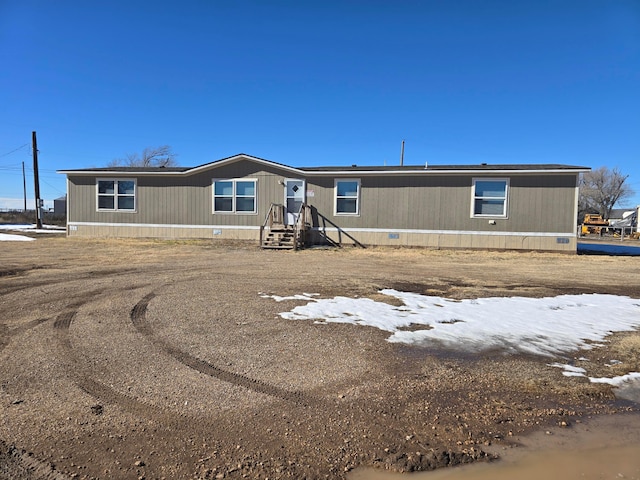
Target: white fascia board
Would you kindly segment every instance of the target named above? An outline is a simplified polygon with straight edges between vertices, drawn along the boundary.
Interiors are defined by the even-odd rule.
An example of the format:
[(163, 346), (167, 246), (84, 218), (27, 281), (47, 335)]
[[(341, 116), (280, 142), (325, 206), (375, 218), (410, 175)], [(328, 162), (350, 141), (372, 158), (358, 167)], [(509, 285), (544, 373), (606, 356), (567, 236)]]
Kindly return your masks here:
[(554, 169), (495, 169), (491, 168), (479, 169), (472, 168), (462, 169), (436, 170), (425, 168), (394, 170), (325, 170), (301, 169), (273, 162), (248, 155), (242, 154), (202, 165), (179, 172), (165, 172), (161, 171), (147, 172), (138, 172), (111, 170), (90, 171), (80, 170), (58, 170), (57, 173), (78, 176), (96, 176), (102, 174), (112, 176), (130, 175), (141, 176), (187, 176), (211, 169), (227, 165), (242, 160), (248, 160), (256, 163), (283, 170), (299, 176), (319, 177), (328, 176), (337, 177), (407, 175), (476, 175), (549, 174), (565, 174), (572, 173), (576, 174), (588, 172), (592, 169), (586, 168)]
[(88, 171), (78, 171), (70, 170), (68, 171), (55, 171), (59, 174), (65, 174), (68, 176), (82, 176), (101, 177), (108, 178), (125, 176), (126, 177), (153, 176), (174, 176), (183, 175), (185, 172), (146, 172), (124, 171), (110, 170)]
[(199, 166), (180, 173), (187, 174), (192, 174), (215, 167), (215, 168), (243, 160), (247, 160), (274, 168), (278, 168), (299, 175), (303, 175), (307, 172), (296, 168), (262, 159), (248, 155), (242, 154), (220, 160)]
[(383, 176), (394, 175), (488, 175), (496, 176), (518, 174), (575, 174), (588, 172), (591, 169), (535, 169), (523, 170), (515, 169), (511, 170), (491, 169), (469, 169), (461, 170), (457, 169), (443, 170), (416, 169), (416, 170), (349, 170), (321, 171), (315, 171), (305, 170), (301, 172), (308, 176), (345, 176), (349, 177), (368, 176), (374, 176), (379, 175)]
[(96, 176), (100, 175), (113, 176), (120, 176), (124, 175), (131, 176), (187, 176), (208, 170), (213, 169), (243, 160), (247, 160), (274, 168), (278, 168), (294, 174), (298, 176), (303, 176), (308, 173), (302, 170), (255, 157), (247, 155), (235, 155), (235, 156), (205, 164), (182, 171), (177, 172), (173, 171), (134, 172), (130, 171), (108, 170), (91, 171), (81, 170), (59, 170), (55, 173), (78, 176)]

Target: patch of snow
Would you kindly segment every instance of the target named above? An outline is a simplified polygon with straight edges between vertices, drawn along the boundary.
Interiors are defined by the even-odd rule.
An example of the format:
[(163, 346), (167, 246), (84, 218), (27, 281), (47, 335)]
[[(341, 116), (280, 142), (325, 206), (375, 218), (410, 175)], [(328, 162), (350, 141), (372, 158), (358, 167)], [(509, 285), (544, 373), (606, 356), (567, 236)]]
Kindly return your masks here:
[(276, 301), (276, 302), (280, 302), (288, 300), (293, 300), (312, 301), (314, 300), (313, 296), (317, 296), (320, 294), (311, 293), (313, 294), (307, 293), (302, 293), (304, 294), (299, 294), (291, 296), (280, 296), (276, 295), (260, 294), (261, 298), (270, 298)]
[(589, 380), (593, 383), (603, 383), (611, 385), (617, 387), (619, 387), (628, 382), (636, 380), (640, 380), (640, 372), (632, 372), (625, 375), (613, 377), (613, 378), (602, 377), (598, 378), (589, 377)]
[[(322, 323), (347, 323), (378, 328), (391, 333), (387, 341), (417, 345), (437, 345), (453, 349), (475, 352), (498, 349), (510, 353), (526, 353), (547, 356), (552, 356), (579, 349), (589, 349), (613, 332), (635, 330), (640, 324), (640, 300), (622, 296), (597, 294), (569, 295), (543, 298), (501, 297), (456, 300), (386, 289), (379, 292), (401, 300), (404, 305), (399, 307), (365, 298), (338, 297), (325, 299), (313, 298), (307, 295), (296, 295), (291, 297), (263, 296), (277, 301), (288, 300), (309, 300), (306, 304), (280, 314), (282, 318), (293, 320), (312, 320)], [(424, 329), (415, 329), (415, 325), (425, 325)], [(401, 330), (411, 325), (411, 331)]]
[[(626, 387), (630, 390), (635, 387), (640, 386), (640, 372), (632, 372), (625, 375), (610, 378), (606, 377), (587, 377), (585, 369), (566, 364), (552, 363), (547, 366), (561, 368), (565, 371), (561, 372), (564, 376), (585, 377), (592, 383), (599, 383), (608, 384), (620, 391)], [(637, 394), (630, 393), (630, 399), (634, 401), (638, 401)]]
[(35, 228), (35, 224), (0, 224), (0, 230), (20, 230), (31, 229)]
[(43, 225), (43, 228), (37, 229), (35, 224), (0, 224), (0, 230), (23, 231), (33, 233), (66, 233), (66, 228), (55, 225)]
[(0, 233), (0, 241), (32, 241), (35, 239), (21, 235), (9, 234), (4, 233)]
[(548, 366), (560, 368), (564, 370), (562, 373), (565, 376), (585, 376), (586, 370), (583, 368), (570, 365), (557, 363), (551, 363), (553, 364), (548, 364)]

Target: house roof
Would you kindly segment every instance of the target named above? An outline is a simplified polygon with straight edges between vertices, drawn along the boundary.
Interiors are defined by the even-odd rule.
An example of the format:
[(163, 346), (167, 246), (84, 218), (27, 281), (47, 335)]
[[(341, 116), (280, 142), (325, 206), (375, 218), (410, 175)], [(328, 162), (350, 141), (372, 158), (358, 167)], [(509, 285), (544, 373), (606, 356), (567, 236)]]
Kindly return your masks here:
[(61, 173), (100, 172), (118, 172), (141, 173), (161, 173), (165, 172), (168, 173), (185, 172), (195, 167), (132, 167), (118, 166), (116, 167), (102, 167), (71, 170), (60, 170), (56, 173)]
[(609, 216), (609, 219), (619, 219), (624, 218), (624, 214), (632, 214), (638, 209), (637, 208), (630, 208), (620, 208), (612, 209)]
[(561, 164), (490, 164), (484, 163), (473, 165), (427, 165), (375, 166), (357, 166), (293, 167), (241, 153), (236, 155), (193, 167), (107, 167), (67, 170), (58, 170), (58, 173), (70, 175), (93, 175), (101, 173), (107, 173), (111, 175), (127, 175), (136, 174), (159, 175), (188, 175), (243, 160), (248, 160), (284, 169), (293, 173), (308, 175), (343, 175), (353, 173), (373, 175), (380, 174), (393, 175), (410, 173), (415, 174), (440, 173), (461, 174), (494, 172), (509, 173), (554, 173), (571, 171), (577, 173), (590, 171), (589, 167), (567, 165)]
[(557, 164), (492, 164), (482, 163), (473, 165), (413, 165), (391, 166), (357, 166), (359, 165), (343, 166), (311, 167), (301, 167), (300, 170), (313, 172), (336, 171), (377, 171), (381, 172), (392, 171), (414, 171), (418, 170), (437, 171), (464, 171), (475, 170), (486, 171), (507, 170), (514, 171), (537, 170), (575, 170), (590, 169), (585, 167)]

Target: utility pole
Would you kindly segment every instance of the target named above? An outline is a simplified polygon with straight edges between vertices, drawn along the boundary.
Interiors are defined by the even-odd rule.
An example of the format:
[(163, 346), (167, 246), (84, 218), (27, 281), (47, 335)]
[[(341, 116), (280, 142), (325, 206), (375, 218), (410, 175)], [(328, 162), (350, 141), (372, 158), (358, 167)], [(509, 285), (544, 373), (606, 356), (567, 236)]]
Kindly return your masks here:
[(23, 184), (24, 207), (24, 212), (26, 212), (27, 208), (27, 200), (26, 187), (26, 183), (25, 168), (24, 161), (22, 161)]
[(39, 185), (38, 162), (38, 154), (36, 137), (36, 133), (34, 130), (32, 134), (33, 166), (34, 170), (35, 202), (36, 218), (36, 228), (42, 229), (42, 218), (40, 192)]

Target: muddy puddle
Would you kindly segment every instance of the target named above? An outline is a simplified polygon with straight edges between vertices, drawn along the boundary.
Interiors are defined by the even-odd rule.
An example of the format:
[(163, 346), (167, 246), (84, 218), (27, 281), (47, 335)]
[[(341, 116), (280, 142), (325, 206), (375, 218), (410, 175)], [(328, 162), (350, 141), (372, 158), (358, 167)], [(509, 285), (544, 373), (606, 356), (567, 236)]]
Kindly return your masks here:
[(501, 460), (490, 463), (481, 463), (433, 471), (407, 474), (394, 473), (372, 469), (360, 469), (352, 471), (347, 480), (437, 480), (441, 479), (454, 480), (503, 480), (516, 478), (520, 480), (547, 479), (579, 480), (602, 479), (633, 479), (640, 480), (640, 414), (634, 413), (591, 418), (564, 428), (557, 427), (522, 437), (514, 437), (514, 444), (507, 446), (492, 446), (490, 451), (499, 455)]

